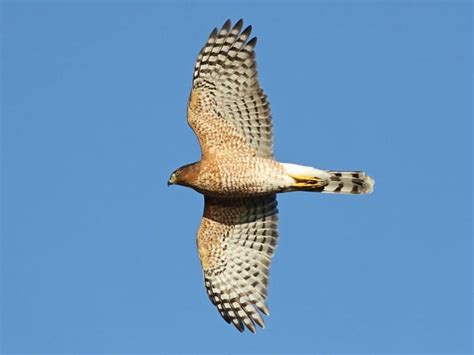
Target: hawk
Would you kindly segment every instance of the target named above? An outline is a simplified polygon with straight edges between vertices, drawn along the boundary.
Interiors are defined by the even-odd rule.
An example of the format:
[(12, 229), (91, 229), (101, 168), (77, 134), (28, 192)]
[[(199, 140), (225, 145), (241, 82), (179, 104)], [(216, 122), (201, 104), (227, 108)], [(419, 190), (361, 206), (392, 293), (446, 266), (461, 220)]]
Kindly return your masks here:
[(176, 184), (189, 187), (204, 195), (204, 212), (197, 235), (197, 245), (208, 296), (226, 322), (231, 323), (241, 332), (246, 328), (255, 333), (257, 325), (264, 328), (262, 314), (270, 315), (266, 304), (270, 262), (278, 241), (276, 193), (296, 191), (351, 194), (366, 194), (372, 192), (374, 180), (362, 171), (343, 172), (322, 170), (307, 166), (278, 162), (273, 155), (272, 121), (269, 102), (258, 81), (255, 53), (256, 37), (250, 38), (251, 26), (244, 28), (242, 19), (232, 25), (228, 19), (220, 30), (214, 29), (198, 55), (193, 74), (192, 87), (188, 104), (187, 120), (199, 140), (201, 151), (201, 160), (181, 167), (172, 173), (167, 185)]

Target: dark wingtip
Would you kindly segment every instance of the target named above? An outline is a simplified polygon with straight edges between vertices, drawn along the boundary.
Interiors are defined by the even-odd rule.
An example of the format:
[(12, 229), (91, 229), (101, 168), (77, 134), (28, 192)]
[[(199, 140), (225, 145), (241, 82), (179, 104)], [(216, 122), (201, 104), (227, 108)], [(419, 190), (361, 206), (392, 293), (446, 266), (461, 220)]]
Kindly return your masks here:
[(217, 28), (214, 28), (211, 32), (209, 36), (209, 39), (217, 36), (218, 30)]
[(244, 35), (249, 36), (252, 30), (252, 26), (250, 25), (248, 26), (242, 31), (242, 35)]
[(230, 29), (231, 25), (231, 20), (229, 19), (227, 19), (224, 24), (223, 23), (222, 29), (225, 29), (227, 31)]
[(265, 324), (263, 320), (264, 319), (261, 319), (257, 317), (253, 317), (252, 319), (257, 325), (263, 329), (265, 329)]
[(257, 41), (257, 37), (254, 37), (248, 41), (247, 45), (252, 47), (253, 49), (256, 45)]
[(233, 27), (233, 30), (237, 30), (239, 32), (241, 31), (243, 24), (243, 20), (242, 18), (238, 20)]
[(251, 333), (256, 334), (256, 330), (255, 326), (251, 327), (247, 326), (247, 327), (250, 331)]
[(235, 327), (237, 329), (242, 333), (243, 333), (245, 329), (243, 325), (239, 320), (237, 323), (233, 322), (232, 323)]
[(266, 304), (259, 304), (261, 305), (257, 305), (257, 307), (261, 312), (267, 316), (271, 315), (270, 314), (269, 310)]

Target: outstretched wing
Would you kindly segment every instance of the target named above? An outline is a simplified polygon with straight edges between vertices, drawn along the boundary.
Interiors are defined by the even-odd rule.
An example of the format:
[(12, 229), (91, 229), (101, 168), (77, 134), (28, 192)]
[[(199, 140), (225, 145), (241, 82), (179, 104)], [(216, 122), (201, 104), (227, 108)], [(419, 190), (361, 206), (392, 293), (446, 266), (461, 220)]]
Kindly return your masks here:
[(264, 322), (259, 312), (269, 315), (266, 303), (270, 261), (276, 246), (278, 237), (277, 228), (277, 203), (275, 195), (261, 197), (257, 197), (249, 199), (220, 199), (205, 197), (204, 215), (198, 232), (197, 241), (199, 254), (204, 274), (204, 279), (207, 292), (211, 301), (217, 308), (222, 317), (242, 332), (246, 327), (253, 332), (257, 331), (254, 324), (264, 327)]
[(241, 31), (244, 22), (240, 20), (232, 27), (229, 19), (219, 31), (214, 28), (206, 44), (199, 53), (194, 71), (192, 89), (188, 105), (188, 122), (196, 134), (200, 143), (203, 156), (210, 154), (235, 152), (253, 156), (272, 157), (272, 125), (270, 107), (265, 94), (259, 85), (256, 65), (254, 48), (256, 44), (256, 38), (249, 39), (251, 31), (251, 25)]

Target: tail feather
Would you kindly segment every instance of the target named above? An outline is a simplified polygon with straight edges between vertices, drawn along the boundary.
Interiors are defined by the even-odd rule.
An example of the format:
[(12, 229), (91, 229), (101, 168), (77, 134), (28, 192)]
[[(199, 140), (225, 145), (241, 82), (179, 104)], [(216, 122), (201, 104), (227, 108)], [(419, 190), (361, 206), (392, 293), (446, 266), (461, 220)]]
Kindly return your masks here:
[(362, 194), (368, 194), (373, 191), (374, 181), (371, 177), (360, 171), (346, 172), (328, 171), (330, 178), (327, 184), (321, 192), (330, 193)]
[(287, 191), (309, 191), (327, 193), (352, 194), (368, 194), (373, 191), (374, 181), (371, 177), (360, 171), (326, 171), (304, 166), (291, 164), (282, 164), (288, 176), (292, 178), (293, 182)]

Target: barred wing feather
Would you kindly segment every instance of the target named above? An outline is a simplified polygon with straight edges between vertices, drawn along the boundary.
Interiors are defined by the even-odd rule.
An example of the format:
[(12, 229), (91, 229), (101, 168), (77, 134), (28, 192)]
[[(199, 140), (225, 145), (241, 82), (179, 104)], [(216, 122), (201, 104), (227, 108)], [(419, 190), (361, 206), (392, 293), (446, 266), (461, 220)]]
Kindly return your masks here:
[(276, 246), (278, 237), (277, 228), (277, 204), (276, 199), (274, 195), (247, 199), (219, 199), (206, 197), (204, 215), (198, 233), (197, 244), (204, 275), (205, 284), (210, 300), (217, 308), (222, 317), (242, 332), (246, 326), (250, 331), (255, 332), (255, 324), (264, 327), (264, 322), (260, 313), (268, 315), (268, 310), (266, 303), (270, 262)]
[[(229, 19), (219, 31), (215, 28), (211, 33), (206, 44), (199, 53), (194, 69), (192, 89), (188, 106), (188, 122), (198, 136), (203, 153), (213, 152), (223, 148), (242, 152), (256, 156), (269, 158), (273, 157), (272, 123), (269, 103), (265, 94), (259, 85), (254, 48), (256, 44), (256, 38), (249, 39), (251, 31), (251, 25), (242, 31), (243, 21), (239, 20), (232, 28)], [(229, 144), (229, 140), (234, 140), (236, 144)]]

